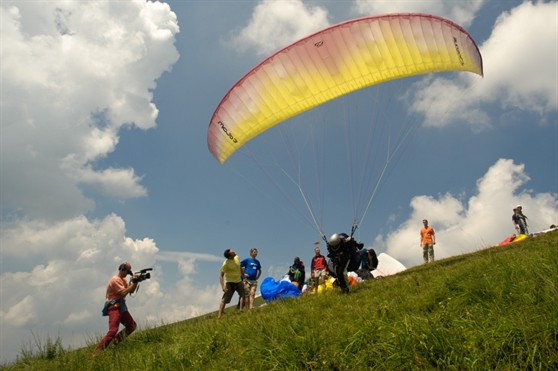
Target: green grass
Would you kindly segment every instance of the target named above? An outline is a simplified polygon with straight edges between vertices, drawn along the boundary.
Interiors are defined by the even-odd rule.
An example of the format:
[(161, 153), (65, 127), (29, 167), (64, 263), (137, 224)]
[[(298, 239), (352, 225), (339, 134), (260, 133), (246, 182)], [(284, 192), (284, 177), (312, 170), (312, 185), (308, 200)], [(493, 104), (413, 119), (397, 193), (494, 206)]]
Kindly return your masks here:
[(246, 313), (241, 313), (230, 307), (221, 321), (216, 320), (215, 313), (181, 322), (138, 331), (116, 347), (110, 347), (92, 360), (88, 360), (97, 339), (91, 339), (89, 347), (75, 350), (60, 348), (58, 339), (38, 344), (36, 353), (26, 350), (17, 362), (0, 368), (6, 370), (335, 370), (558, 370), (558, 231), (507, 246), (492, 248), (412, 268), (395, 276), (373, 280), (352, 287), (350, 295), (343, 295), (337, 290), (272, 303)]

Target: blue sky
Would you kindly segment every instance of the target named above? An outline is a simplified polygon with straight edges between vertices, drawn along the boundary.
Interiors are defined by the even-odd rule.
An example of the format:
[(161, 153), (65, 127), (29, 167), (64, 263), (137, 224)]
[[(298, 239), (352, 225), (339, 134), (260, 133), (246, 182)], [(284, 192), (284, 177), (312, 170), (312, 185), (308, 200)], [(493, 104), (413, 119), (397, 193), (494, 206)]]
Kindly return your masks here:
[[(129, 261), (135, 270), (154, 266), (152, 279), (143, 283), (137, 296), (128, 300), (131, 312), (140, 324), (179, 321), (217, 309), (221, 293), (217, 275), (226, 247), (247, 258), (250, 247), (258, 247), (264, 276), (281, 277), (296, 255), (309, 263), (318, 233), (299, 216), (274, 188), (265, 186), (265, 174), (240, 167), (234, 157), (222, 166), (207, 151), (206, 130), (215, 107), (233, 84), (261, 60), (276, 50), (312, 32), (355, 17), (393, 12), (424, 12), (446, 17), (468, 29), (483, 55), (485, 77), (468, 80), (461, 75), (427, 76), (412, 82), (424, 82), (420, 91), (428, 109), (415, 117), (416, 131), (385, 179), (356, 235), (367, 245), (392, 256), (408, 267), (422, 263), (418, 232), (425, 217), (437, 232), (436, 255), (441, 258), (474, 251), (497, 243), (513, 233), (510, 209), (521, 203), (534, 231), (558, 224), (558, 10), (556, 2), (478, 1), (456, 2), (384, 1), (187, 1), (153, 2), (3, 1), (0, 10), (2, 25), (2, 84), (0, 197), (1, 201), (1, 284), (0, 290), (1, 362), (15, 359), (23, 344), (30, 344), (34, 336), (62, 336), (65, 345), (82, 346), (89, 337), (106, 332), (106, 319), (100, 315), (106, 283), (122, 261)], [(346, 177), (342, 165), (324, 170), (328, 191), (322, 215), (326, 234), (349, 230), (352, 214), (340, 178)], [(334, 104), (317, 111), (323, 117), (340, 110)], [(355, 93), (355, 101), (366, 102), (372, 90)], [(262, 193), (252, 186), (261, 183)]]

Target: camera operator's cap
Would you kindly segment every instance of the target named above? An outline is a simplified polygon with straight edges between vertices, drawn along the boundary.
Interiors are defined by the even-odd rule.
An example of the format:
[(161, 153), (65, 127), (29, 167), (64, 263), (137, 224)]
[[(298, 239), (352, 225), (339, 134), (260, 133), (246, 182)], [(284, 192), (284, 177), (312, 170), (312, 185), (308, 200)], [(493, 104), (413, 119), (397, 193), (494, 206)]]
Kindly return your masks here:
[(119, 271), (124, 271), (131, 275), (133, 275), (132, 271), (129, 268), (128, 270), (128, 266), (130, 266), (129, 263), (123, 263), (118, 267)]

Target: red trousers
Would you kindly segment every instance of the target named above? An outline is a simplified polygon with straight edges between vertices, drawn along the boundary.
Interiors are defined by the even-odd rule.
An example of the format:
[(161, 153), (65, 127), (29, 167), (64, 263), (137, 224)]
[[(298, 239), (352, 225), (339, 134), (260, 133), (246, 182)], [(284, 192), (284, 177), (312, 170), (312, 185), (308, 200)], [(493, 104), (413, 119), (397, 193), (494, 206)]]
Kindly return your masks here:
[[(137, 327), (136, 323), (132, 317), (128, 310), (121, 313), (119, 308), (111, 308), (108, 310), (109, 324), (109, 330), (105, 336), (99, 343), (95, 349), (93, 355), (106, 348), (111, 344), (116, 344), (126, 336), (130, 335)], [(119, 332), (118, 331), (121, 323), (125, 328)]]

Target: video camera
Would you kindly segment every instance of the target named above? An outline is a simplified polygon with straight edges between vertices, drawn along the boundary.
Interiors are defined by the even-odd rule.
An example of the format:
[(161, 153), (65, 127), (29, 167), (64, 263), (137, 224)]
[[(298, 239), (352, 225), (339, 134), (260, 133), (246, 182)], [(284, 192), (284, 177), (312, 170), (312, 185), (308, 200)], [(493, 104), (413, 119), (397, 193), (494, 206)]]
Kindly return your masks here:
[(153, 268), (147, 268), (140, 270), (140, 272), (138, 272), (134, 273), (140, 276), (136, 277), (133, 277), (132, 280), (133, 283), (138, 283), (150, 278), (151, 276), (149, 272), (153, 270)]

